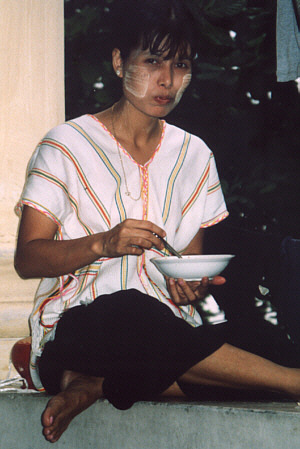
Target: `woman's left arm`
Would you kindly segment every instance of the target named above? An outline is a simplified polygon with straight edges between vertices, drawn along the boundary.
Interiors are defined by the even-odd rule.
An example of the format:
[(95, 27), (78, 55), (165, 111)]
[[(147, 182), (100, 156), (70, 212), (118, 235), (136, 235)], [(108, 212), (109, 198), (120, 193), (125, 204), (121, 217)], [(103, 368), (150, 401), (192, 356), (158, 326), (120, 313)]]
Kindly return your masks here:
[[(200, 281), (187, 281), (180, 279), (166, 278), (167, 288), (174, 303), (178, 305), (187, 305), (199, 302), (207, 296), (208, 290), (210, 284), (217, 285), (223, 285), (226, 281), (222, 276), (216, 276), (210, 281), (206, 276)], [(203, 252), (204, 234), (205, 230), (201, 228), (183, 252), (184, 255), (201, 255)]]

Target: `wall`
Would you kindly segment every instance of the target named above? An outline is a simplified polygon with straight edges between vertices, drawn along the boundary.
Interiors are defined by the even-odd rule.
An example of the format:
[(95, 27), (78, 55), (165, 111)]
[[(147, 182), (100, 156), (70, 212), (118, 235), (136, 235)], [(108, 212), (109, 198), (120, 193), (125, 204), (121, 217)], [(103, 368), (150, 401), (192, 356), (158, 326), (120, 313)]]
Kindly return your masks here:
[(29, 158), (38, 142), (49, 129), (64, 120), (64, 21), (63, 0), (0, 0), (0, 171), (0, 340), (0, 379), (4, 379), (8, 373), (10, 349), (20, 337), (29, 335), (28, 316), (32, 308), (34, 293), (38, 283), (37, 279), (24, 281), (14, 272), (13, 257), (18, 220), (14, 212), (14, 207), (21, 193), (25, 177), (26, 168)]
[(13, 251), (18, 221), (13, 209), (22, 189), (27, 162), (39, 140), (49, 128), (64, 120), (64, 41), (63, 0), (0, 0), (0, 99), (0, 233), (0, 254)]

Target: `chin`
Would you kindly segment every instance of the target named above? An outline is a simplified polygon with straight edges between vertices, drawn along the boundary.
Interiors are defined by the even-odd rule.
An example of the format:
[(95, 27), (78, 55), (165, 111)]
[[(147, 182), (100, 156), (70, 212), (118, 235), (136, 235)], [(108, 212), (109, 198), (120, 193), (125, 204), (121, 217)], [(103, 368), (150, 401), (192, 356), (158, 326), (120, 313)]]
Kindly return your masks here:
[(165, 117), (169, 114), (175, 109), (175, 105), (172, 104), (172, 105), (162, 107), (160, 106), (153, 108), (153, 113), (151, 114), (152, 116), (160, 118)]

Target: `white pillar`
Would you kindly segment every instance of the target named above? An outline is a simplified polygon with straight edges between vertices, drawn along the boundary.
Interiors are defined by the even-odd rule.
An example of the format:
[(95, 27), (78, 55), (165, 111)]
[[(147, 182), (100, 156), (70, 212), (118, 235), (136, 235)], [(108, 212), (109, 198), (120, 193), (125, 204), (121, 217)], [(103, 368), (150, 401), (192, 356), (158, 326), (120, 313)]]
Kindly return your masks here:
[(18, 220), (14, 213), (14, 207), (20, 195), (24, 181), (27, 162), (37, 143), (49, 129), (64, 120), (64, 29), (63, 0), (0, 0), (0, 181), (0, 256), (7, 252), (12, 254), (15, 244), (15, 238), (17, 230)]

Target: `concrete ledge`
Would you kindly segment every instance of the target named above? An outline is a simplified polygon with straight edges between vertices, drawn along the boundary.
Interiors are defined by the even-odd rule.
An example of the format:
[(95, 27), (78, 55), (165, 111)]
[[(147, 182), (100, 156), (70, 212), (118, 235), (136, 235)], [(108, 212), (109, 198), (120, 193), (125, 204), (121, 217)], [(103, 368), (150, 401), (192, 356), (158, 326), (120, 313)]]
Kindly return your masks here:
[[(73, 420), (68, 429), (54, 447), (58, 449), (64, 448), (81, 449), (206, 449), (283, 449), (281, 448), (298, 449), (300, 438), (300, 409), (294, 402), (275, 402), (253, 403), (238, 402), (232, 403), (200, 402), (137, 402), (129, 411), (117, 411), (106, 401), (99, 401)], [(0, 449), (45, 449), (50, 447), (41, 434), (40, 416), (49, 398), (44, 394), (0, 393)]]

